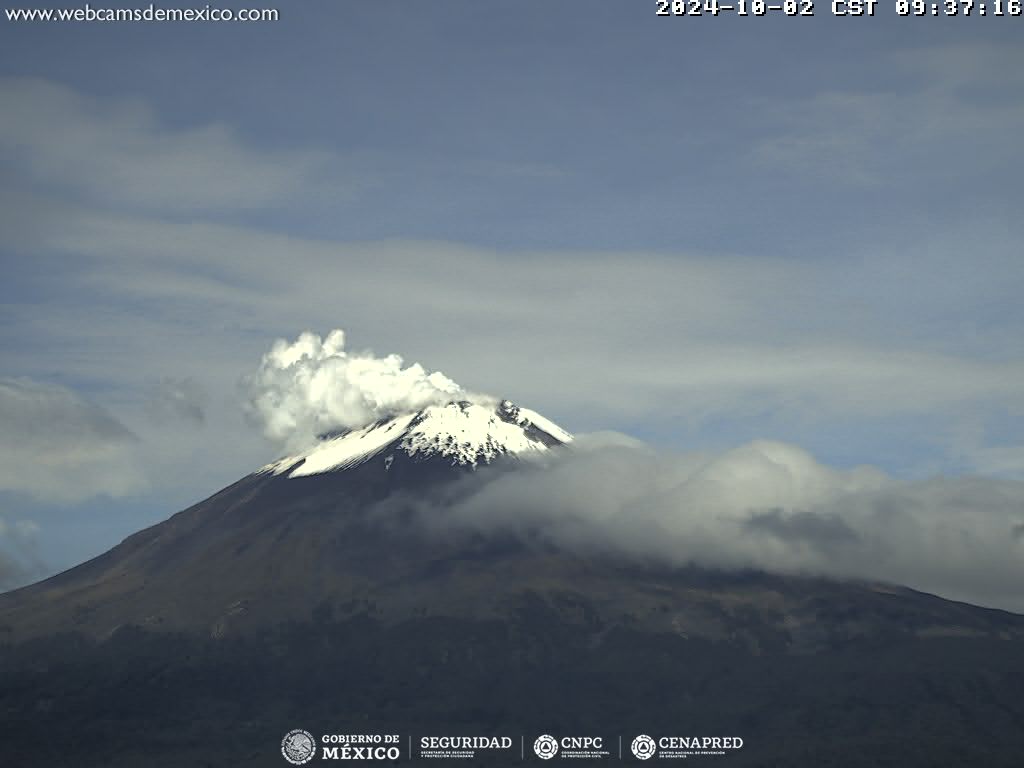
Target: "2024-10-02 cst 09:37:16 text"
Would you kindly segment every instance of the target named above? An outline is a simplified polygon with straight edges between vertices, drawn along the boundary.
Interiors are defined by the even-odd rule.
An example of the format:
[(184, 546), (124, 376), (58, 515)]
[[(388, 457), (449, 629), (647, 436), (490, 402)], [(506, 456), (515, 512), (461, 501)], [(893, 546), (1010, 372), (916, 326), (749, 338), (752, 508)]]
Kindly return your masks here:
[[(656, 0), (656, 15), (680, 17), (687, 16), (717, 16), (721, 14), (733, 13), (738, 16), (764, 16), (768, 15), (805, 16), (815, 16), (815, 0), (740, 0), (724, 3), (719, 0)], [(1022, 0), (942, 0), (936, 3), (925, 0), (896, 0), (894, 7), (897, 16), (961, 16), (1022, 17)], [(828, 0), (829, 11), (835, 16), (875, 16), (880, 0)]]

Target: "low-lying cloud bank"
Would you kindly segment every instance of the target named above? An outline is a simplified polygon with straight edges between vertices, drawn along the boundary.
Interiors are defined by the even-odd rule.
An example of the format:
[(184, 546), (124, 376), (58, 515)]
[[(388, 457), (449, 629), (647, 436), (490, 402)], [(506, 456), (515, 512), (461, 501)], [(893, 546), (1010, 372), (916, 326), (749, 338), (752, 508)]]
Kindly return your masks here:
[(607, 434), (582, 437), (576, 446), (544, 466), (528, 468), (528, 479), (519, 472), (495, 473), (484, 482), (458, 488), (448, 498), (414, 502), (421, 525), (439, 532), (457, 529), (515, 532), (575, 550), (602, 552), (677, 565), (691, 564), (724, 569), (747, 568), (891, 582), (979, 604), (1024, 612), (1024, 482), (970, 477), (899, 481), (872, 467), (842, 470), (825, 467), (800, 447), (760, 440), (718, 455), (660, 453), (626, 437)]
[[(796, 445), (759, 440), (720, 454), (668, 454), (613, 432), (582, 437), (572, 448), (520, 472), (484, 472), (437, 498), (411, 500), (424, 526), (438, 530), (511, 531), (566, 547), (674, 564), (731, 569), (743, 568), (887, 581), (977, 603), (1024, 611), (1024, 482), (977, 477), (901, 481), (872, 466), (846, 470), (827, 467)], [(306, 331), (293, 342), (277, 340), (248, 381), (249, 412), (270, 439), (295, 449), (327, 431), (361, 426), (385, 416), (459, 398), (477, 398), (440, 372), (431, 373), (418, 364), (406, 365), (400, 356), (347, 351), (344, 331), (335, 330), (323, 338)]]

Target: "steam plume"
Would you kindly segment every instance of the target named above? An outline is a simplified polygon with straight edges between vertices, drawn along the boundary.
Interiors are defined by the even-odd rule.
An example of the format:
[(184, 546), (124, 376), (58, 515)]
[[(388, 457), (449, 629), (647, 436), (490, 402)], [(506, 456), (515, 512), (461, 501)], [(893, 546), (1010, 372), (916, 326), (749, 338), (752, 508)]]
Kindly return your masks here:
[(293, 343), (279, 338), (263, 357), (258, 370), (248, 381), (250, 413), (261, 426), (266, 436), (291, 448), (302, 447), (315, 439), (316, 435), (341, 428), (356, 428), (396, 413), (418, 410), (426, 406), (469, 396), (459, 385), (440, 372), (428, 373), (418, 362), (407, 366), (397, 353), (379, 357), (368, 351), (353, 353), (345, 349), (345, 332), (337, 328), (324, 337), (305, 331)]

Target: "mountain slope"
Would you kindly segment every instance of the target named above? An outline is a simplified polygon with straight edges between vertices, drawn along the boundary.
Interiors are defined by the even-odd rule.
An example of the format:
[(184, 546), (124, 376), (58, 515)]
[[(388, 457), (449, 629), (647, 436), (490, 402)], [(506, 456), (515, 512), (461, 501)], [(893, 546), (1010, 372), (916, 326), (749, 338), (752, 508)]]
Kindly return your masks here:
[(1017, 765), (1024, 746), (1024, 618), (887, 585), (760, 573), (677, 568), (559, 549), (539, 536), (479, 533), (424, 525), (422, 500), (456, 497), (501, 473), (530, 482), (523, 463), (564, 448), (572, 438), (542, 416), (505, 402), (491, 408), (465, 402), (437, 406), (324, 438), (316, 445), (265, 467), (74, 569), (0, 597), (0, 739), (11, 764), (85, 767), (281, 765), (279, 737), (297, 726), (319, 733), (597, 734), (738, 735), (748, 744), (728, 765), (906, 766)]
[(926, 635), (1018, 636), (1024, 623), (1015, 616), (944, 601), (892, 586), (752, 574), (709, 573), (695, 569), (673, 569), (563, 551), (532, 537), (430, 529), (418, 515), (419, 505), (441, 487), (450, 495), (466, 489), (570, 442), (571, 435), (536, 413), (504, 401), (491, 408), (464, 402), (432, 407), (322, 439), (309, 450), (274, 462), (200, 503), (128, 539), (105, 554), (53, 578), (0, 597), (0, 636), (12, 641), (66, 630), (103, 638), (125, 625), (217, 636), (258, 631), (282, 622), (366, 614), (390, 622), (425, 616), (507, 619), (536, 598), (571, 617), (580, 611), (603, 622), (692, 637), (741, 640), (752, 648), (767, 646), (799, 654), (851, 638), (893, 634)]
[[(437, 486), (456, 482), (478, 469), (509, 467), (569, 444), (573, 437), (543, 416), (505, 400), (491, 406), (461, 401), (398, 415), (355, 430), (326, 435), (306, 451), (275, 461), (195, 506), (130, 537), (109, 552), (55, 577), (0, 597), (0, 636), (13, 640), (57, 631), (74, 630), (101, 637), (124, 625), (223, 633), (227, 626), (252, 627), (306, 617), (323, 602), (369, 601), (382, 587), (382, 575), (393, 585), (402, 577), (418, 584), (417, 568), (461, 546), (421, 541), (422, 532), (404, 530), (402, 523), (383, 524), (372, 516), (389, 497), (409, 501)], [(441, 602), (460, 601), (449, 591)]]

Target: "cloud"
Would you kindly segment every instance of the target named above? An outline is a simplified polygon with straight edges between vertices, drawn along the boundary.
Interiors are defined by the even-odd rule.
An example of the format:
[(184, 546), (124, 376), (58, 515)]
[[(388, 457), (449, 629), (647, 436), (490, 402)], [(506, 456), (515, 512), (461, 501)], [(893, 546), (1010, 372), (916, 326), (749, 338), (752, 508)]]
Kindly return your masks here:
[[(1004, 413), (1024, 413), (1024, 362), (1018, 341), (1024, 334), (1018, 287), (1023, 277), (1016, 227), (952, 217), (939, 228), (918, 226), (865, 253), (838, 236), (830, 252), (771, 256), (778, 243), (742, 255), (693, 251), (495, 249), (431, 240), (350, 241), (283, 233), (279, 219), (248, 227), (210, 220), (227, 211), (293, 201), (297, 183), (307, 195), (316, 176), (303, 152), (262, 152), (231, 130), (172, 127), (145, 106), (95, 99), (43, 80), (0, 79), (0, 94), (21, 108), (0, 129), (0, 153), (7, 153), (13, 181), (0, 186), (0, 225), (10, 253), (10, 299), (1, 307), (0, 342), (9, 371), (46, 380), (59, 358), (61, 375), (118, 391), (119, 417), (147, 442), (152, 420), (127, 409), (147, 398), (152, 414), (175, 415), (187, 427), (205, 419), (212, 460), (227, 469), (245, 437), (235, 408), (237, 376), (262, 356), (270, 339), (305, 329), (343, 327), (378, 348), (404, 350), (460, 383), (535, 407), (577, 430), (614, 427), (681, 444), (721, 446), (767, 434), (907, 472), (972, 470), (1024, 477), (1024, 455), (1012, 436), (983, 433), (971, 446), (947, 439), (960, 421), (998, 422)], [(835, 126), (863, 132), (850, 140), (858, 153), (877, 145), (871, 102), (892, 119), (887, 103), (905, 90), (902, 84), (892, 92), (812, 94), (781, 122), (780, 135), (832, 134)], [(964, 99), (987, 65), (964, 69), (932, 67), (930, 105)], [(204, 399), (182, 391), (149, 392), (153, 381), (203, 381)], [(341, 209), (338, 218), (316, 232), (350, 231)], [(75, 126), (59, 142), (53, 126)], [(910, 60), (899, 63), (902, 74), (915, 70)], [(800, 226), (787, 238), (804, 243)]]
[(206, 416), (205, 412), (207, 397), (203, 388), (192, 378), (182, 378), (164, 377), (152, 388), (147, 406), (152, 416), (159, 421), (182, 420), (201, 426), (205, 421)]
[(1024, 413), (1024, 362), (1016, 341), (1024, 332), (1015, 290), (1022, 267), (1011, 242), (979, 251), (974, 240), (948, 237), (896, 251), (814, 262), (757, 257), (678, 253), (497, 251), (444, 242), (392, 241), (357, 243), (297, 238), (249, 228), (77, 212), (42, 232), (32, 252), (53, 253), (79, 303), (58, 304), (45, 314), (12, 303), (10, 324), (38, 342), (20, 354), (16, 337), (6, 359), (27, 375), (46, 376), (39, 349), (58, 354), (69, 346), (83, 353), (65, 358), (66, 373), (102, 381), (115, 370), (147, 377), (201, 378), (217, 403), (282, 330), (343, 326), (379, 348), (407, 350), (456, 382), (534, 407), (577, 430), (625, 427), (692, 444), (710, 430), (716, 445), (769, 435), (822, 448), (843, 443), (872, 420), (891, 433), (897, 418), (905, 445), (859, 443), (859, 459), (882, 462), (899, 472), (996, 468), (1008, 475), (1021, 474), (1021, 463), (1008, 455), (976, 463), (962, 450), (949, 451), (951, 427), (968, 416), (986, 421), (1000, 411)]
[(67, 388), (26, 379), (0, 378), (0, 490), (24, 493), (42, 501), (75, 502), (99, 495), (120, 496), (136, 492), (144, 486), (142, 473), (135, 463), (134, 451), (138, 438), (106, 411)]
[(42, 563), (37, 552), (37, 536), (41, 529), (33, 520), (18, 519), (11, 522), (0, 514), (0, 591), (17, 588), (45, 575), (48, 569)]
[[(785, 173), (800, 173), (858, 185), (930, 184), (934, 190), (956, 184), (953, 193), (962, 206), (966, 203), (963, 189), (970, 188), (972, 196), (989, 194), (999, 178), (1012, 180), (1021, 168), (1017, 139), (1024, 127), (1022, 59), (1019, 47), (986, 41), (903, 49), (878, 58), (888, 82), (905, 85), (880, 89), (862, 76), (853, 87), (818, 90), (797, 101), (774, 109), (764, 105), (769, 127), (754, 149), (759, 160)], [(992, 72), (999, 72), (999, 88), (993, 87)]]
[(752, 513), (745, 525), (746, 529), (752, 533), (770, 535), (784, 541), (803, 541), (823, 549), (835, 545), (842, 545), (859, 540), (859, 536), (840, 518), (833, 514), (816, 514), (812, 512), (799, 511), (788, 514), (778, 508), (770, 511)]
[(774, 572), (812, 574), (902, 584), (949, 597), (1014, 610), (1024, 610), (1024, 552), (1024, 483), (1005, 480), (969, 478), (900, 481), (871, 466), (844, 470), (826, 467), (797, 446), (760, 440), (720, 454), (669, 454), (605, 438), (595, 444), (585, 436), (547, 466), (511, 472), (483, 473), (439, 498), (409, 500), (422, 526), (436, 533), (459, 530), (510, 532), (570, 549), (664, 563), (726, 569), (751, 568)]
[(151, 110), (139, 103), (101, 101), (47, 80), (24, 78), (1, 78), (0, 100), (5, 106), (5, 118), (0, 125), (0, 151), (12, 166), (20, 168), (38, 181), (82, 193), (94, 202), (159, 210), (164, 213), (259, 208), (286, 201), (318, 185), (324, 166), (332, 159), (323, 153), (267, 151), (248, 145), (234, 132), (220, 123), (187, 128), (170, 128), (162, 125)]
[(341, 428), (356, 428), (392, 414), (418, 410), (428, 405), (470, 397), (460, 386), (440, 372), (428, 373), (418, 362), (405, 367), (402, 357), (393, 354), (378, 358), (370, 351), (352, 353), (345, 349), (345, 334), (341, 329), (332, 331), (324, 338), (305, 331), (292, 344), (280, 338), (263, 357), (258, 371), (247, 379), (249, 412), (262, 427), (267, 438), (300, 448), (322, 433)]

